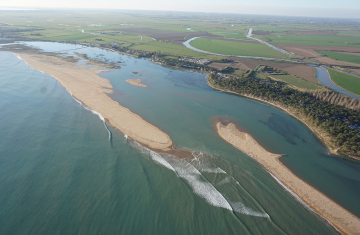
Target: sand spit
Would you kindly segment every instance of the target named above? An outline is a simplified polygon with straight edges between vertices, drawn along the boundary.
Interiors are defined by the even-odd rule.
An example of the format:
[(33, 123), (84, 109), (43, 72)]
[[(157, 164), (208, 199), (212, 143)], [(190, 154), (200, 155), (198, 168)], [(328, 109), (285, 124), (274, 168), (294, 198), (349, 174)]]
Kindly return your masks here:
[(169, 136), (158, 128), (142, 119), (139, 115), (133, 113), (128, 109), (119, 105), (119, 103), (111, 99), (107, 94), (112, 93), (112, 86), (108, 80), (99, 76), (97, 73), (102, 71), (95, 69), (88, 69), (78, 66), (74, 63), (66, 61), (59, 57), (46, 55), (40, 53), (34, 54), (16, 53), (21, 57), (32, 67), (54, 77), (77, 99), (89, 108), (99, 113), (105, 118), (106, 122), (123, 133), (142, 144), (153, 149), (166, 151), (171, 150), (173, 143)]
[(127, 79), (126, 82), (128, 82), (130, 84), (141, 87), (147, 87), (146, 85), (141, 83), (141, 79)]
[(330, 199), (322, 193), (299, 178), (280, 162), (279, 157), (282, 155), (270, 153), (261, 146), (247, 133), (239, 131), (233, 123), (229, 123), (228, 125), (223, 125), (220, 121), (216, 123), (216, 128), (220, 136), (229, 143), (240, 150), (250, 155), (258, 161), (274, 174), (290, 189), (302, 199), (309, 207), (329, 221), (340, 231), (344, 234), (360, 234), (360, 219), (355, 216)]

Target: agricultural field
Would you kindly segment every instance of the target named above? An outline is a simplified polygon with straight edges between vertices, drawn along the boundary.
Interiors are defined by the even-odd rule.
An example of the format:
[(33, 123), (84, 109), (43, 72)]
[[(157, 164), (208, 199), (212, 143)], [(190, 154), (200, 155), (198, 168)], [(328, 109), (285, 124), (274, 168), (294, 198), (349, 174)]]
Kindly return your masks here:
[(333, 82), (344, 89), (353, 93), (357, 95), (360, 95), (360, 78), (350, 75), (337, 71), (333, 69), (327, 69)]
[(325, 34), (319, 35), (313, 34), (298, 34), (295, 30), (295, 32), (285, 34), (273, 33), (269, 35), (264, 36), (270, 43), (275, 44), (283, 44), (306, 45), (323, 46), (342, 47), (360, 47), (360, 40), (358, 36), (351, 36), (337, 35)]
[(212, 55), (210, 55), (203, 53), (194, 51), (183, 46), (181, 46), (169, 43), (155, 41), (144, 44), (140, 44), (129, 47), (132, 49), (145, 51), (156, 52), (160, 52), (169, 55), (187, 57), (191, 57), (204, 58), (216, 60), (219, 59), (223, 59), (224, 57)]
[(318, 50), (317, 52), (325, 56), (336, 60), (350, 62), (355, 63), (359, 63), (360, 65), (360, 52), (359, 55), (349, 54), (342, 53), (330, 51), (326, 51)]
[(203, 38), (199, 38), (190, 42), (191, 46), (201, 50), (207, 51), (220, 54), (234, 55), (247, 56), (266, 57), (275, 58), (288, 58), (288, 56), (262, 44), (256, 43), (251, 43), (239, 41), (220, 40), (214, 39)]
[(300, 78), (293, 75), (286, 74), (288, 75), (270, 75), (271, 78), (282, 81), (286, 83), (294, 86), (301, 89), (309, 90), (320, 89), (322, 86), (305, 80), (305, 79)]

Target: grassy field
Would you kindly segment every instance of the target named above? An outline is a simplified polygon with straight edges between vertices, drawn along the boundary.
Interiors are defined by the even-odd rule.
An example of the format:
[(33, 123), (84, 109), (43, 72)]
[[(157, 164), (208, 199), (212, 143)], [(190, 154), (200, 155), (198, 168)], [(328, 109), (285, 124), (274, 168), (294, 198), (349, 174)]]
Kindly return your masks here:
[(192, 46), (201, 50), (207, 51), (215, 53), (231, 55), (252, 56), (264, 57), (279, 58), (289, 58), (285, 55), (262, 44), (249, 43), (238, 41), (232, 41), (220, 40), (203, 38), (199, 38), (190, 42), (191, 46)]
[(248, 40), (248, 38), (246, 38), (246, 34), (244, 32), (243, 34), (239, 33), (230, 33), (232, 34), (227, 34), (225, 37), (227, 38), (240, 39)]
[(350, 62), (355, 63), (359, 63), (360, 65), (360, 56), (353, 55), (341, 53), (329, 51), (316, 51), (328, 57), (336, 60)]
[(169, 43), (155, 41), (144, 44), (139, 44), (131, 47), (131, 49), (141, 50), (155, 52), (155, 51), (168, 54), (171, 55), (175, 55), (187, 57), (207, 58), (208, 59), (220, 59), (225, 58), (220, 56), (210, 55), (203, 53), (194, 51), (183, 46), (181, 46)]
[(357, 95), (360, 95), (360, 78), (353, 76), (331, 69), (327, 69), (330, 75), (333, 82), (337, 85)]
[(301, 78), (297, 77), (293, 75), (270, 75), (270, 77), (272, 77), (278, 80), (284, 81), (284, 82), (299, 88), (303, 89), (312, 90), (321, 88), (321, 86), (305, 80)]
[[(3, 11), (0, 18), (0, 33), (4, 37), (12, 38), (17, 36), (31, 39), (55, 41), (74, 41), (94, 43), (103, 43), (114, 42), (121, 43), (121, 46), (135, 49), (151, 51), (161, 51), (165, 53), (187, 57), (215, 58), (216, 56), (208, 55), (190, 50), (178, 45), (190, 33), (205, 33), (213, 34), (223, 37), (237, 39), (244, 39), (250, 27), (256, 30), (272, 31), (272, 35), (258, 35), (257, 37), (265, 39), (265, 37), (271, 39), (271, 43), (301, 44), (308, 45), (355, 46), (349, 43), (359, 43), (359, 30), (358, 25), (351, 22), (345, 26), (318, 19), (286, 19), (274, 17), (270, 19), (261, 17), (229, 15), (215, 15), (211, 17), (207, 14), (189, 13), (148, 12), (128, 11), (113, 11), (105, 12), (92, 10), (88, 11), (74, 10), (44, 11), (13, 12)], [(221, 54), (252, 56), (280, 58), (287, 58), (287, 56), (261, 44), (254, 44), (238, 41), (207, 39), (202, 38), (194, 41), (190, 44), (200, 49)], [(339, 33), (347, 33), (351, 35), (303, 35), (287, 34), (288, 30), (332, 30)], [(156, 39), (160, 41), (154, 41), (150, 37), (157, 38), (146, 31), (126, 30), (126, 29), (153, 29), (169, 32)], [(174, 34), (184, 33), (184, 37), (179, 39)], [(10, 34), (8, 29), (18, 29)], [(177, 41), (174, 45), (166, 42)], [(350, 56), (353, 61), (355, 57)]]
[(331, 35), (308, 35), (286, 34), (281, 34), (281, 37), (278, 37), (278, 33), (264, 36), (273, 44), (285, 44), (304, 45), (327, 46), (356, 47), (360, 47), (360, 45), (352, 45), (355, 44), (359, 44), (360, 40), (359, 36), (353, 36)]

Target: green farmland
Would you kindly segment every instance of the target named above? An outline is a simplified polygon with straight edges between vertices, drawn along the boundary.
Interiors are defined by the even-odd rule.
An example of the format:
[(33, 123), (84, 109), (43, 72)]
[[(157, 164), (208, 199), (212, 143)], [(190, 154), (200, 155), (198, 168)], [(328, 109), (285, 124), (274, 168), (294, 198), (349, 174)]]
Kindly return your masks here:
[[(360, 65), (360, 56), (359, 56), (348, 54), (341, 53), (330, 51), (316, 51), (322, 54), (327, 57), (337, 60), (342, 61), (355, 63), (359, 63)], [(360, 53), (358, 54), (360, 55)]]
[(275, 44), (283, 44), (306, 45), (323, 46), (346, 47), (360, 47), (360, 41), (359, 37), (355, 36), (330, 35), (308, 35), (286, 34), (281, 34), (281, 37), (278, 37), (278, 33), (264, 36), (269, 40), (270, 43)]
[(198, 49), (215, 53), (222, 54), (232, 55), (247, 56), (267, 57), (274, 58), (288, 58), (287, 56), (273, 49), (262, 44), (249, 43), (245, 42), (237, 41), (231, 41), (212, 39), (203, 38), (199, 38), (194, 40), (189, 44), (194, 47)]
[(321, 88), (321, 86), (311, 82), (307, 81), (304, 79), (297, 77), (296, 77), (293, 75), (271, 75), (270, 77), (274, 78), (277, 80), (279, 80), (284, 81), (284, 82), (299, 88), (308, 90), (312, 90)]
[(188, 57), (188, 56), (192, 57), (205, 58), (211, 59), (209, 58), (215, 58), (220, 59), (224, 57), (219, 56), (211, 55), (199, 52), (186, 48), (186, 47), (164, 42), (153, 41), (145, 44), (140, 44), (132, 46), (131, 49), (147, 51), (154, 52), (158, 52), (165, 53), (171, 55)]
[(350, 75), (331, 69), (328, 69), (328, 71), (330, 75), (333, 82), (339, 86), (357, 95), (360, 95), (360, 78)]

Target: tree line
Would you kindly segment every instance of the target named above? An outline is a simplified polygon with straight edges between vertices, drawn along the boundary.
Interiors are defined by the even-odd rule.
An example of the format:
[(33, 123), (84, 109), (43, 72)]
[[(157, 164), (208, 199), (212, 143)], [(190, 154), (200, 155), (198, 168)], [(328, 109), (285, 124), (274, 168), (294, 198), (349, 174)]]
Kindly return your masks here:
[(349, 156), (356, 157), (360, 157), (360, 111), (339, 105), (336, 101), (342, 98), (327, 99), (332, 95), (327, 94), (303, 92), (293, 89), (271, 79), (266, 81), (256, 78), (252, 76), (229, 79), (220, 79), (213, 75), (209, 75), (208, 80), (212, 86), (238, 93), (238, 94), (249, 95), (262, 100), (281, 105), (296, 111), (300, 115), (305, 118), (306, 122), (326, 133), (330, 137), (332, 145), (338, 149), (338, 153)]

